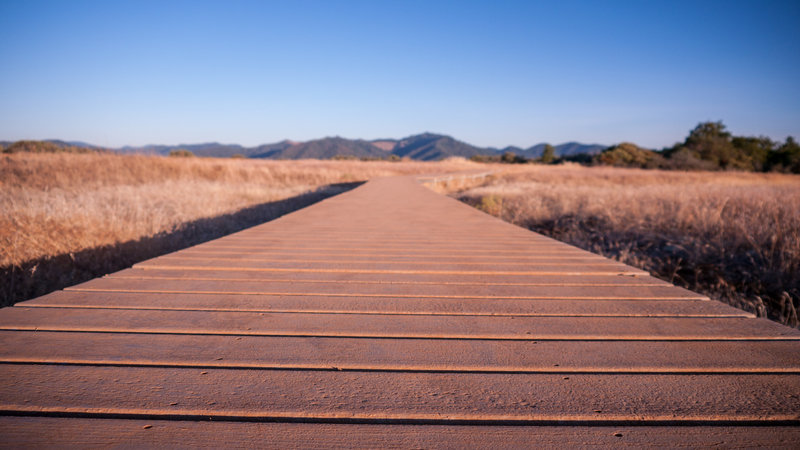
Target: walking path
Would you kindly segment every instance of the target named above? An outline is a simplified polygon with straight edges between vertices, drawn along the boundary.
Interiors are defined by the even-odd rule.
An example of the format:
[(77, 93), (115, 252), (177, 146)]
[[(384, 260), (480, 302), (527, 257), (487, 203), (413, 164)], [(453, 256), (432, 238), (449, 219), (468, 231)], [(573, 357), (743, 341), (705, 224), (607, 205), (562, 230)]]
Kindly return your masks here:
[(800, 437), (800, 333), (656, 279), (639, 270), (518, 228), (422, 187), (412, 177), (373, 180), (356, 189), (268, 223), (220, 239), (140, 263), (134, 267), (0, 311), (0, 442), (8, 446), (40, 444), (108, 445), (261, 446), (482, 447), (621, 445), (741, 445), (798, 446)]

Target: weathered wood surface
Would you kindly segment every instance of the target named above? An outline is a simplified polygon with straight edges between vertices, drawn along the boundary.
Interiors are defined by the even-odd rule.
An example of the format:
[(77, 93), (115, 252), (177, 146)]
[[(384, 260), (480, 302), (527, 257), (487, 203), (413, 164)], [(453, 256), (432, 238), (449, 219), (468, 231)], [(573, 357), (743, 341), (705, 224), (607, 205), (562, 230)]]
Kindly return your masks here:
[(409, 177), (374, 180), (359, 188), (261, 226), (136, 265), (132, 268), (0, 311), (0, 411), (0, 442), (10, 447), (68, 445), (78, 446), (301, 447), (475, 447), (694, 446), (797, 447), (800, 440), (800, 333), (650, 277), (644, 272), (509, 225), (422, 187)]

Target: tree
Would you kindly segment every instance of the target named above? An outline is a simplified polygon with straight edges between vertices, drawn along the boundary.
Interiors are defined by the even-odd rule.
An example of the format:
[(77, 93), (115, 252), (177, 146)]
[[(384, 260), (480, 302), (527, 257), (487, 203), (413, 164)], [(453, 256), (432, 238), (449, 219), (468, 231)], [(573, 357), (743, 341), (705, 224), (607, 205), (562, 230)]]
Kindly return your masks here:
[(759, 171), (765, 169), (769, 156), (770, 152), (775, 149), (775, 143), (766, 137), (742, 137), (736, 136), (732, 138), (732, 143), (738, 154), (737, 158), (744, 169)]
[(517, 156), (514, 152), (507, 151), (502, 154), (501, 158), (501, 162), (505, 163), (509, 163), (509, 164), (517, 162)]
[(690, 148), (694, 148), (699, 147), (713, 140), (718, 139), (728, 140), (731, 138), (731, 134), (726, 131), (726, 126), (720, 121), (715, 122), (702, 122), (695, 127), (690, 133), (686, 140), (685, 145)]
[(553, 146), (549, 144), (546, 144), (541, 157), (540, 160), (541, 163), (548, 164), (552, 163), (555, 159), (555, 150)]
[(716, 122), (702, 122), (693, 129), (683, 143), (664, 150), (663, 155), (671, 160), (669, 166), (682, 169), (703, 169), (707, 170), (728, 169), (757, 170), (764, 165), (765, 160), (764, 155), (773, 145), (767, 138), (754, 138), (732, 137), (720, 120)]
[(725, 130), (725, 125), (720, 121), (715, 122), (704, 122), (699, 124), (691, 131), (684, 144), (684, 146), (699, 157), (699, 159), (713, 162), (723, 169), (736, 165), (737, 158), (736, 152), (731, 140), (731, 134)]
[(798, 144), (792, 136), (789, 136), (784, 143), (778, 149), (771, 152), (768, 156), (768, 160), (767, 164), (769, 169), (796, 173), (800, 173), (800, 144)]

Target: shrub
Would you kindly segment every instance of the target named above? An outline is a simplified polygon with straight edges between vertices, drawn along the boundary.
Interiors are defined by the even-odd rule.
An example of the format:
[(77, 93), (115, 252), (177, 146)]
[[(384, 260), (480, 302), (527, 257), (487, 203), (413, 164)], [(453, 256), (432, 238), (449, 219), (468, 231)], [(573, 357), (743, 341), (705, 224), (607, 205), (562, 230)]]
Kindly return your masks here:
[(172, 157), (193, 157), (195, 156), (191, 151), (183, 149), (176, 149), (178, 150), (173, 150), (169, 152), (169, 156)]
[(641, 148), (631, 143), (625, 142), (618, 145), (610, 147), (597, 156), (596, 161), (601, 164), (622, 167), (656, 168), (662, 166), (664, 158), (656, 152)]
[(481, 197), (480, 202), (478, 208), (487, 213), (491, 215), (498, 216), (500, 215), (503, 209), (503, 198), (499, 196), (495, 195), (488, 195)]
[(7, 147), (2, 149), (2, 153), (88, 153), (98, 152), (98, 150), (66, 144), (44, 141), (22, 140), (13, 143)]

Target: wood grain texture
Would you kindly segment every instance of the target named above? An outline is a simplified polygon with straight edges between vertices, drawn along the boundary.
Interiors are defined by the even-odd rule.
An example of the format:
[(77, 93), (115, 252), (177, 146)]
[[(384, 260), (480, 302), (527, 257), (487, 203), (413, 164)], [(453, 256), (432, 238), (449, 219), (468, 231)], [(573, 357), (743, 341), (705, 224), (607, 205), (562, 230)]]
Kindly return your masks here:
[(395, 274), (315, 272), (302, 271), (281, 273), (273, 273), (261, 271), (233, 270), (159, 269), (131, 268), (107, 275), (108, 278), (125, 279), (174, 279), (236, 281), (267, 281), (305, 283), (354, 283), (440, 285), (488, 286), (673, 286), (664, 281), (648, 276), (602, 275), (584, 275), (580, 276), (558, 275), (513, 275), (497, 276), (487, 275), (479, 276), (426, 274), (422, 273)]
[(800, 425), (797, 401), (800, 397), (800, 377), (793, 375), (739, 374), (735, 375), (571, 374), (568, 378), (558, 374), (422, 373), (391, 372), (251, 370), (143, 367), (77, 366), (6, 364), (0, 366), (5, 381), (0, 387), (0, 410), (7, 414), (31, 412), (111, 414), (147, 417), (169, 416), (253, 420), (308, 420), (465, 422), (516, 422), (522, 424), (565, 422), (585, 423), (630, 422), (701, 423), (770, 422)]
[(15, 307), (0, 316), (0, 330), (77, 331), (147, 333), (289, 336), (365, 337), (402, 338), (537, 340), (793, 340), (800, 343), (800, 332), (763, 319), (735, 318), (591, 317), (470, 316), (301, 313), (277, 313), (153, 310), (128, 310), (123, 314), (114, 309), (38, 308)]
[(54, 447), (106, 448), (110, 445), (127, 447), (212, 448), (270, 448), (275, 449), (298, 448), (436, 448), (453, 449), (476, 448), (511, 449), (537, 447), (542, 448), (655, 447), (664, 448), (679, 445), (695, 448), (713, 447), (778, 448), (793, 449), (800, 440), (800, 427), (770, 427), (692, 426), (688, 427), (606, 426), (543, 426), (533, 427), (499, 426), (394, 425), (279, 423), (257, 423), (235, 422), (139, 420), (27, 417), (0, 417), (0, 432), (7, 447), (50, 448)]
[(328, 283), (320, 282), (312, 284), (290, 281), (173, 280), (166, 279), (151, 279), (146, 281), (115, 278), (98, 278), (66, 290), (133, 292), (141, 291), (156, 292), (195, 292), (236, 293), (274, 295), (284, 294), (299, 295), (305, 294), (356, 297), (380, 296), (385, 297), (444, 298), (535, 299), (601, 299), (614, 300), (637, 299), (649, 300), (656, 299), (706, 299), (707, 297), (686, 290), (671, 286), (553, 286), (447, 285), (384, 284), (352, 282), (344, 286), (340, 283)]
[(598, 299), (566, 300), (539, 299), (431, 298), (368, 297), (312, 295), (257, 295), (235, 294), (179, 293), (96, 292), (71, 290), (48, 295), (18, 304), (21, 307), (51, 307), (125, 309), (232, 311), (387, 314), (460, 315), (607, 317), (754, 317), (749, 313), (717, 302), (687, 299), (667, 300), (602, 300)]
[(178, 256), (166, 256), (135, 265), (140, 268), (154, 267), (152, 268), (177, 267), (181, 268), (246, 269), (268, 271), (291, 271), (295, 270), (380, 273), (421, 273), (446, 274), (525, 275), (550, 274), (558, 275), (573, 274), (602, 274), (606, 275), (635, 274), (647, 275), (642, 271), (622, 264), (604, 263), (590, 265), (583, 263), (555, 264), (546, 262), (533, 264), (515, 265), (503, 267), (488, 262), (472, 264), (443, 263), (438, 265), (421, 266), (410, 262), (352, 262), (331, 260), (323, 261), (269, 261), (247, 260), (228, 260), (208, 258), (185, 258)]
[(794, 351), (798, 345), (790, 341), (699, 341), (590, 342), (580, 341), (522, 341), (456, 340), (443, 345), (440, 341), (421, 339), (398, 339), (185, 335), (63, 332), (26, 332), (0, 331), (0, 362), (129, 365), (148, 365), (235, 368), (275, 368), (404, 371), (453, 371), (574, 373), (800, 373), (800, 353)]

